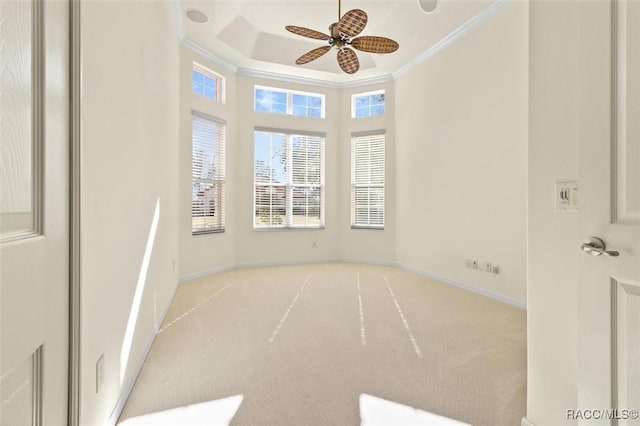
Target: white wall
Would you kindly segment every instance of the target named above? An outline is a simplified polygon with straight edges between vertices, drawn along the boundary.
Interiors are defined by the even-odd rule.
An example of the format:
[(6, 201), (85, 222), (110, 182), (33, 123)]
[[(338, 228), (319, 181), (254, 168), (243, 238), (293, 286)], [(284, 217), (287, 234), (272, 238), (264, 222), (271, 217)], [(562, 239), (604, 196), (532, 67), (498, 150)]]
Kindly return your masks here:
[[(191, 276), (223, 269), (235, 263), (235, 248), (237, 232), (237, 216), (234, 208), (237, 198), (237, 188), (236, 169), (238, 149), (236, 131), (237, 127), (236, 110), (238, 102), (235, 74), (218, 66), (210, 60), (185, 47), (180, 47), (180, 125), (179, 172), (180, 261), (180, 277)], [(192, 235), (191, 205), (192, 165), (192, 111), (198, 111), (225, 121), (227, 142), (225, 147), (226, 165), (225, 200), (226, 212), (224, 233)], [(224, 102), (214, 101), (192, 92), (192, 71), (194, 61), (224, 77), (226, 97)]]
[(566, 409), (577, 407), (577, 331), (578, 243), (580, 239), (576, 213), (555, 213), (554, 208), (554, 185), (556, 181), (577, 179), (578, 137), (577, 133), (578, 107), (578, 22), (579, 2), (567, 1), (535, 1), (530, 3), (530, 58), (529, 209), (528, 232), (529, 243), (528, 260), (528, 361), (527, 418), (537, 426), (575, 424), (566, 419)]
[[(169, 2), (152, 1), (121, 2), (105, 1), (82, 2), (81, 14), (82, 30), (81, 177), (82, 181), (81, 202), (81, 395), (80, 420), (82, 425), (103, 425), (112, 413), (120, 396), (135, 378), (135, 373), (174, 293), (177, 282), (178, 238), (178, 156), (179, 58), (178, 41)], [(143, 282), (138, 314), (131, 317), (135, 325), (130, 350), (125, 350), (127, 369), (122, 383), (120, 376), (122, 347), (126, 346), (125, 337), (157, 202), (159, 206), (159, 219), (146, 278)], [(105, 384), (96, 394), (96, 361), (104, 354)]]
[[(523, 2), (512, 2), (444, 49), (395, 81), (384, 84), (339, 90), (234, 75), (188, 49), (182, 47), (181, 170), (181, 253), (180, 276), (184, 278), (238, 265), (340, 259), (395, 263), (436, 275), (522, 305), (526, 297), (526, 222), (528, 62), (528, 5)], [(256, 126), (322, 132), (326, 134), (325, 191), (325, 230), (253, 230), (253, 131)], [(228, 117), (227, 162), (227, 227), (224, 234), (191, 237), (189, 204), (190, 190), (190, 109), (212, 109), (211, 103), (190, 92), (191, 64), (194, 60), (227, 77), (229, 87), (226, 105), (215, 105), (217, 116)], [(350, 228), (350, 136), (352, 132), (378, 129), (386, 130), (386, 217), (384, 231)], [(253, 112), (253, 92), (255, 84), (326, 94), (326, 118), (322, 120)], [(363, 119), (350, 119), (350, 95), (383, 88), (387, 93), (387, 112), (382, 116)], [(465, 268), (464, 259), (468, 257), (489, 261), (501, 266), (499, 275)]]
[[(524, 302), (527, 84), (527, 8), (519, 3), (509, 4), (488, 21), (394, 83), (343, 91), (232, 75), (183, 47), (179, 48), (169, 5), (164, 2), (88, 2), (82, 6), (82, 286), (82, 424), (102, 424), (111, 414), (137, 367), (173, 294), (179, 274), (184, 277), (235, 265), (345, 258), (403, 263), (519, 301)], [(325, 230), (253, 231), (253, 130), (255, 126), (325, 132)], [(226, 232), (221, 234), (192, 236), (190, 223), (191, 117), (192, 108), (227, 120)], [(387, 218), (384, 232), (349, 229), (350, 132), (384, 128), (387, 132)], [(327, 119), (321, 120), (253, 112), (254, 84), (323, 93), (327, 96)], [(160, 205), (159, 224), (141, 297), (124, 381), (120, 380), (121, 352), (157, 200)], [(191, 92), (190, 70), (193, 59), (227, 77), (227, 104), (211, 104)], [(350, 120), (350, 93), (382, 88), (388, 91), (387, 113), (379, 118)], [(499, 276), (464, 269), (463, 257), (477, 257), (501, 264), (502, 272)], [(105, 385), (95, 394), (95, 362), (105, 354)]]
[[(396, 238), (397, 259), (401, 263), (524, 304), (526, 289), (526, 232), (527, 150), (528, 8), (526, 2), (510, 2), (483, 22), (396, 81), (396, 168), (398, 172), (396, 184), (397, 233)], [(464, 260), (468, 257), (489, 261), (500, 266), (500, 275), (466, 268)]]
[[(342, 90), (340, 94), (341, 113), (339, 118), (341, 131), (340, 150), (339, 154), (341, 175), (340, 183), (339, 240), (337, 255), (343, 259), (380, 262), (394, 262), (396, 257), (395, 250), (396, 208), (395, 127), (395, 86), (394, 82), (387, 83)], [(350, 205), (351, 201), (350, 138), (352, 133), (373, 130), (385, 130), (385, 223), (384, 230), (366, 229), (351, 229)], [(381, 89), (385, 89), (385, 111), (384, 115), (362, 118), (351, 118), (351, 95)]]
[[(237, 137), (238, 156), (235, 166), (236, 178), (238, 182), (238, 195), (234, 213), (237, 217), (236, 264), (248, 264), (268, 262), (293, 262), (335, 258), (338, 235), (338, 213), (337, 196), (341, 183), (339, 177), (339, 129), (336, 118), (340, 107), (335, 90), (246, 77), (238, 77), (237, 94), (237, 116), (243, 119), (238, 122)], [(253, 134), (255, 126), (281, 129), (320, 132), (325, 134), (325, 229), (253, 230)], [(290, 116), (258, 112), (254, 112), (253, 103), (254, 84), (266, 86), (325, 94), (326, 106), (326, 115), (324, 119)], [(316, 242), (316, 247), (311, 243)]]
[[(184, 46), (181, 50), (180, 211), (180, 277), (187, 278), (231, 267), (253, 264), (327, 260), (340, 258), (387, 262), (395, 260), (394, 145), (393, 83), (342, 90), (234, 75), (205, 57)], [(318, 229), (253, 230), (253, 133), (255, 126), (291, 130), (325, 133), (325, 228)], [(193, 109), (227, 120), (226, 162), (227, 166), (226, 187), (226, 228), (224, 233), (192, 236), (190, 203), (191, 191), (191, 113)], [(385, 230), (351, 230), (350, 222), (350, 132), (385, 129), (387, 136), (387, 206)], [(319, 119), (254, 112), (253, 95), (255, 85), (325, 94), (326, 103), (326, 118)], [(225, 77), (227, 85), (226, 103), (213, 102), (193, 93), (191, 89), (191, 67), (194, 61)], [(387, 90), (387, 111), (383, 116), (363, 119), (350, 119), (350, 94), (382, 89)]]

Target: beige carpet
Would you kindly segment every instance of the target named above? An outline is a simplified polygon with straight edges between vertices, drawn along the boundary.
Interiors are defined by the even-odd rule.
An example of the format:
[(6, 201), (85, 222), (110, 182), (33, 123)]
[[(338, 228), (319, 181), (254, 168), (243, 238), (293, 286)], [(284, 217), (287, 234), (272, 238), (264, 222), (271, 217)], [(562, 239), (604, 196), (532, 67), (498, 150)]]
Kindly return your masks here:
[(121, 425), (205, 424), (258, 425), (301, 425), (418, 424), (449, 425), (445, 418), (474, 425), (517, 426), (525, 413), (526, 385), (526, 313), (511, 306), (393, 267), (345, 263), (329, 263), (234, 270), (181, 284), (119, 421)]

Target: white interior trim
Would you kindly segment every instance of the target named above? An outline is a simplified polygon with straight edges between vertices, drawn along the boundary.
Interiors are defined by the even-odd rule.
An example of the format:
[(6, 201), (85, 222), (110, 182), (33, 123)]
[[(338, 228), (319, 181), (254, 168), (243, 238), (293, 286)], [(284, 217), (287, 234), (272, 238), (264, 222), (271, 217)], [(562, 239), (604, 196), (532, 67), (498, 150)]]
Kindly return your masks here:
[(182, 16), (182, 8), (180, 0), (170, 0), (171, 2), (172, 9), (176, 27), (176, 31), (178, 35), (180, 41), (184, 40), (186, 36), (186, 32), (184, 24), (184, 20)]
[(391, 74), (345, 82), (336, 82), (313, 78), (303, 77), (291, 74), (273, 72), (240, 67), (238, 70), (237, 75), (266, 79), (313, 86), (318, 87), (342, 89), (359, 87), (369, 85), (381, 84), (392, 81), (394, 79)]
[(231, 269), (239, 269), (257, 267), (282, 266), (287, 265), (313, 264), (317, 263), (334, 262), (341, 260), (337, 258), (318, 258), (316, 259), (287, 260), (272, 261), (266, 262), (255, 262), (239, 263), (234, 265)]
[(450, 33), (434, 44), (397, 71), (393, 73), (393, 80), (397, 79), (412, 69), (417, 65), (423, 62), (458, 39), (483, 22), (512, 0), (495, 0), (494, 2), (474, 16), (455, 29)]
[(238, 73), (238, 67), (227, 61), (218, 56), (194, 41), (185, 36), (179, 41), (185, 46), (215, 63), (220, 66), (234, 73)]
[(523, 417), (521, 421), (521, 426), (536, 426), (535, 424), (530, 421), (525, 417)]
[(521, 302), (514, 299), (485, 290), (471, 285), (447, 278), (437, 274), (419, 269), (412, 266), (399, 263), (395, 265), (402, 269), (422, 275), (453, 286), (479, 294), (490, 298), (513, 306), (520, 309), (526, 310), (526, 303)]
[(452, 43), (490, 17), (511, 0), (495, 0), (488, 6), (430, 47), (425, 50), (404, 66), (392, 74), (362, 79), (346, 82), (336, 82), (314, 78), (303, 77), (292, 74), (260, 70), (243, 67), (239, 67), (220, 57), (186, 36), (182, 11), (181, 0), (172, 0), (174, 6), (176, 25), (180, 41), (183, 45), (202, 55), (222, 67), (238, 75), (314, 86), (328, 88), (345, 89), (384, 83), (395, 80)]
[(135, 365), (134, 369), (134, 373), (130, 375), (121, 388), (122, 390), (113, 410), (107, 421), (105, 422), (105, 426), (116, 426), (117, 423), (123, 411), (127, 401), (132, 391), (137, 378), (141, 371), (145, 360), (146, 360), (153, 343), (173, 301), (180, 283), (175, 283), (173, 294), (163, 309), (158, 321), (155, 325), (155, 331), (149, 336), (142, 355)]
[(521, 309), (526, 310), (526, 302), (522, 302), (490, 291), (478, 288), (472, 285), (453, 280), (434, 273), (423, 270), (400, 262), (380, 260), (356, 258), (348, 258), (337, 257), (333, 258), (327, 258), (296, 260), (286, 260), (263, 262), (254, 262), (238, 263), (233, 265), (229, 265), (203, 272), (180, 277), (179, 282), (181, 283), (225, 271), (246, 268), (306, 264), (330, 262), (346, 262), (390, 266), (394, 266), (419, 275), (439, 281), (446, 284), (460, 288)]
[(179, 282), (180, 284), (184, 282), (204, 277), (231, 270), (236, 269), (232, 264), (231, 266), (225, 266), (213, 269), (198, 273), (186, 275), (179, 278)]

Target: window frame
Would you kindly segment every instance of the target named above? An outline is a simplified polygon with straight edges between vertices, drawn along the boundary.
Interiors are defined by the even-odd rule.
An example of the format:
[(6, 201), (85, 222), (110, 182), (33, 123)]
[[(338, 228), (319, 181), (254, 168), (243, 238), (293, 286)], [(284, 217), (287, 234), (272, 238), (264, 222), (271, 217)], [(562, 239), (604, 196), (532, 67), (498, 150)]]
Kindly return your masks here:
[[(194, 61), (192, 64), (192, 71), (191, 84), (192, 88), (191, 92), (195, 94), (216, 102), (225, 103), (225, 86), (226, 82), (225, 78), (221, 75), (204, 66), (199, 63)], [(193, 76), (193, 72), (197, 72), (201, 74), (206, 78), (207, 77), (212, 78), (216, 83), (214, 94), (213, 98), (206, 96), (206, 94), (195, 91), (193, 87), (194, 80)]]
[[(384, 230), (386, 217), (386, 134), (385, 130), (375, 130), (377, 131), (355, 132), (351, 134), (350, 150), (351, 158), (350, 207), (350, 215), (351, 229), (361, 229)], [(372, 166), (371, 161), (368, 166), (369, 172), (369, 182), (363, 183), (358, 183), (357, 170), (356, 164), (357, 162), (356, 156), (359, 151), (355, 150), (356, 143), (368, 139), (370, 140), (376, 137), (381, 137), (382, 151), (382, 170), (381, 183), (371, 183), (371, 170)], [(356, 200), (356, 192), (358, 188), (365, 188), (369, 189), (382, 188), (382, 202), (381, 206), (382, 216), (382, 224), (371, 224), (370, 218), (367, 223), (358, 223), (358, 218)], [(371, 217), (371, 210), (379, 206), (374, 205), (369, 202), (366, 206), (369, 218)], [(368, 148), (369, 159), (371, 159), (371, 147)]]
[[(191, 231), (193, 236), (218, 233), (224, 233), (226, 229), (226, 205), (225, 201), (226, 171), (226, 122), (223, 120), (196, 110), (192, 110), (191, 140), (192, 154), (191, 168), (192, 174), (191, 180), (192, 188), (191, 215)], [(216, 145), (216, 141), (212, 142), (215, 161), (212, 166), (217, 168), (212, 178), (196, 178), (194, 175), (194, 150), (195, 134), (194, 129), (196, 120), (202, 121), (203, 120), (214, 125), (216, 135), (221, 136), (222, 141)], [(217, 188), (217, 196), (214, 201), (214, 209), (221, 209), (221, 214), (218, 219), (218, 225), (210, 228), (206, 227), (194, 227), (194, 219), (201, 216), (194, 215), (193, 185), (196, 184), (210, 184), (212, 188)], [(205, 217), (204, 212), (202, 217)]]
[[(253, 171), (253, 231), (303, 230), (316, 230), (325, 228), (325, 157), (326, 135), (320, 132), (314, 132), (290, 130), (259, 127), (254, 128), (253, 162), (254, 166)], [(280, 135), (284, 135), (285, 139), (285, 170), (289, 170), (286, 174), (286, 182), (275, 184), (271, 182), (267, 183), (258, 183), (256, 180), (256, 133), (268, 133)], [(291, 170), (293, 170), (293, 147), (291, 141), (294, 136), (311, 137), (315, 137), (319, 138), (319, 167), (320, 169), (319, 184), (302, 184), (293, 182), (293, 176)], [(282, 225), (259, 225), (256, 220), (258, 207), (256, 194), (258, 186), (269, 187), (281, 187), (285, 188), (285, 217)], [(293, 224), (293, 218), (294, 202), (293, 187), (303, 187), (318, 188), (320, 201), (319, 206), (319, 224)]]
[[(351, 95), (351, 119), (357, 119), (375, 117), (383, 115), (386, 113), (386, 93), (385, 89), (376, 90), (367, 92), (357, 93)], [(366, 97), (370, 97), (374, 95), (380, 95), (380, 94), (384, 95), (384, 103), (382, 103), (384, 110), (381, 114), (371, 114), (372, 105), (369, 105), (369, 114), (365, 116), (356, 117), (356, 102), (358, 98)]]
[[(317, 93), (300, 91), (296, 90), (258, 85), (254, 85), (253, 98), (253, 112), (262, 113), (284, 115), (314, 119), (324, 119), (326, 115), (326, 96), (322, 93)], [(285, 113), (281, 113), (272, 111), (258, 111), (256, 108), (256, 95), (258, 90), (267, 90), (267, 91), (283, 93), (286, 95), (286, 104)], [(316, 117), (305, 115), (293, 114), (294, 108), (293, 99), (294, 95), (309, 96), (317, 97), (321, 99), (320, 116)]]

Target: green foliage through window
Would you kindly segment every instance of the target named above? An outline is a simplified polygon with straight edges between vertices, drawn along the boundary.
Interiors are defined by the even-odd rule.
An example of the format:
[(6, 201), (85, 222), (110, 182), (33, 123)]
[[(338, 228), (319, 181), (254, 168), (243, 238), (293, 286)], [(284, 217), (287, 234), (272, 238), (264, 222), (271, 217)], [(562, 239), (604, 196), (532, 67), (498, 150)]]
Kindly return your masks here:
[(324, 138), (320, 136), (300, 135), (276, 132), (255, 130), (254, 136), (254, 228), (289, 227), (321, 227), (324, 223), (323, 211), (324, 207)]

